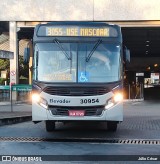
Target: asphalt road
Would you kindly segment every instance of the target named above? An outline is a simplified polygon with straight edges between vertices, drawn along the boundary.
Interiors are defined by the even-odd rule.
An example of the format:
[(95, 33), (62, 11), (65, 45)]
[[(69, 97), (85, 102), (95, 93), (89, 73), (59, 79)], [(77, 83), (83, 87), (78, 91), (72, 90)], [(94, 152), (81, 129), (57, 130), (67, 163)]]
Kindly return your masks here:
[[(8, 125), (0, 127), (0, 138), (4, 137), (14, 138), (18, 137), (23, 138), (35, 137), (48, 139), (52, 139), (52, 142), (46, 141), (15, 141), (0, 141), (0, 154), (3, 155), (67, 155), (89, 155), (93, 156), (98, 155), (136, 155), (140, 156), (149, 155), (160, 155), (160, 144), (129, 144), (111, 143), (99, 142), (98, 139), (139, 139), (156, 140), (160, 140), (160, 102), (151, 102), (135, 102), (125, 103), (124, 108), (124, 121), (119, 124), (117, 132), (108, 132), (106, 124), (102, 123), (80, 123), (82, 124), (74, 123), (63, 124), (61, 123), (57, 123), (55, 132), (49, 133), (45, 131), (45, 126), (43, 122), (38, 124), (33, 124), (32, 122), (28, 122), (11, 125)], [(54, 139), (76, 139), (74, 138), (78, 139), (75, 142), (71, 142), (54, 141)], [(88, 139), (90, 142), (83, 142), (79, 139)], [(146, 161), (141, 161), (142, 163), (146, 163)]]

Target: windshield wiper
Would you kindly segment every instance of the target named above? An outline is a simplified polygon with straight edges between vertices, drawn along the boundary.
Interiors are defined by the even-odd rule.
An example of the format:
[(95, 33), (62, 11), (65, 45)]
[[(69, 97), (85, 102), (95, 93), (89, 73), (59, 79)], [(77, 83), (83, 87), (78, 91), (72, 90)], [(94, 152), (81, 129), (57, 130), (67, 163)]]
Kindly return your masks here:
[(64, 49), (61, 44), (56, 38), (54, 41), (56, 44), (61, 50), (68, 60), (71, 60), (71, 58)]
[(96, 43), (93, 48), (89, 54), (86, 58), (86, 62), (88, 62), (90, 59), (92, 55), (100, 44), (101, 44), (102, 40), (100, 38)]

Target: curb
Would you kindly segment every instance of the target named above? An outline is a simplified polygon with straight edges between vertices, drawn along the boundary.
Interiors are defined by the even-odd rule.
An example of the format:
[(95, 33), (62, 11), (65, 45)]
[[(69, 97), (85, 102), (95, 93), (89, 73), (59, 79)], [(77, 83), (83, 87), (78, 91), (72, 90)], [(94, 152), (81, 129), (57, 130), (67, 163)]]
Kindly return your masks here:
[(142, 99), (126, 99), (122, 101), (124, 102), (143, 102), (144, 101), (143, 97)]
[[(22, 104), (26, 104), (30, 105), (33, 104), (29, 101), (13, 101), (12, 103), (13, 105)], [(11, 105), (11, 102), (0, 102), (0, 106), (6, 106)]]
[(23, 122), (30, 121), (32, 120), (32, 116), (16, 116), (18, 117), (4, 118), (0, 119), (0, 126), (7, 125), (9, 125)]

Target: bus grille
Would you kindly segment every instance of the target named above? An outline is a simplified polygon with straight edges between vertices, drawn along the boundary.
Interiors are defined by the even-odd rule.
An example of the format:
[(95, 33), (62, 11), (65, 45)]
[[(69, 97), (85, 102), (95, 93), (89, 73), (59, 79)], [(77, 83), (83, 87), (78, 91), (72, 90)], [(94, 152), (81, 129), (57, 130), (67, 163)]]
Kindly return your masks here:
[[(75, 107), (73, 108), (72, 106), (70, 109), (67, 107), (68, 108), (62, 107), (49, 107), (50, 112), (51, 110), (52, 115), (61, 116), (69, 116), (69, 110), (73, 110), (78, 110), (78, 108), (77, 106), (77, 108)], [(82, 109), (83, 108), (79, 109), (80, 110), (85, 110), (85, 115), (83, 116), (99, 116), (101, 115), (103, 110), (105, 109), (103, 108), (94, 107), (90, 108), (92, 107), (89, 107)]]
[(51, 95), (67, 96), (88, 96), (101, 95), (105, 94), (109, 92), (109, 89), (105, 88), (93, 88), (95, 87), (91, 88), (92, 87), (88, 88), (73, 88), (75, 87), (71, 88), (57, 87), (47, 86), (49, 87), (45, 87), (43, 90), (43, 92), (47, 93)]

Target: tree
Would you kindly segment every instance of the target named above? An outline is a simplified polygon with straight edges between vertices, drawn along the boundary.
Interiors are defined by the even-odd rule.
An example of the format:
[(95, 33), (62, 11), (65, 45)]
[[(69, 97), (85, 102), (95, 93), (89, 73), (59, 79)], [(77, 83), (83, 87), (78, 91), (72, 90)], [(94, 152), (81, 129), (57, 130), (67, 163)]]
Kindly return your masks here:
[(24, 64), (24, 61), (23, 56), (19, 56), (19, 77), (23, 76), (24, 77), (29, 78), (29, 64)]
[(10, 67), (10, 63), (9, 59), (0, 59), (0, 70), (8, 70), (8, 72)]
[(9, 59), (0, 59), (0, 71), (6, 70), (7, 72), (6, 79), (2, 78), (0, 78), (0, 85), (4, 84), (4, 81), (7, 80), (8, 80), (9, 76), (10, 69), (9, 71), (10, 67), (10, 64)]
[[(29, 65), (24, 64), (23, 60), (23, 56), (19, 56), (19, 77), (22, 76), (28, 78), (29, 76)], [(5, 70), (7, 70), (8, 73), (7, 78), (8, 76), (7, 80), (9, 77), (10, 67), (10, 63), (9, 59), (0, 59), (0, 71)]]

